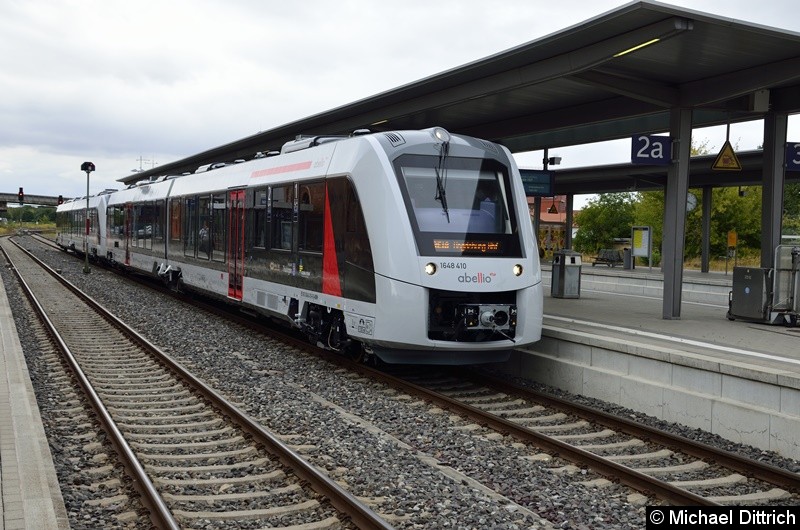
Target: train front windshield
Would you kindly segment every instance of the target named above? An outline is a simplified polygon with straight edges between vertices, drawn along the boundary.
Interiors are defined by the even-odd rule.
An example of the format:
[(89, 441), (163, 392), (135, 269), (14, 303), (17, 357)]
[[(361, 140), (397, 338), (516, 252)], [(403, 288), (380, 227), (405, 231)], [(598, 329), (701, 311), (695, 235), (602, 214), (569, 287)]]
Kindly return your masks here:
[(407, 155), (396, 159), (395, 165), (420, 254), (428, 256), (490, 256), (521, 257), (521, 244), (514, 207), (513, 192), (507, 168), (495, 160), (448, 157), (442, 163), (438, 157)]

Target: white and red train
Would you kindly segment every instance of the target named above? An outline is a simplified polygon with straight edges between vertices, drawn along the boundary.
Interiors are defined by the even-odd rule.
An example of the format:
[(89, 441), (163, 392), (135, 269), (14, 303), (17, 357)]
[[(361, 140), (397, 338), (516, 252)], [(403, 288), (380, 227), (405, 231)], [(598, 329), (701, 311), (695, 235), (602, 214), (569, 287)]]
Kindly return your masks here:
[(543, 294), (539, 256), (519, 171), (508, 149), (496, 144), (435, 128), (418, 131), (359, 132), (347, 137), (304, 137), (283, 146), (281, 152), (182, 176), (165, 176), (89, 198), (89, 236), (85, 236), (86, 197), (59, 205), (57, 243), (80, 253), (87, 241), (90, 256), (125, 268), (158, 276), (176, 288), (200, 291), (281, 321), (303, 331), (312, 341), (334, 350), (362, 350), (390, 363), (461, 364), (504, 361), (511, 350), (537, 342), (541, 337)]

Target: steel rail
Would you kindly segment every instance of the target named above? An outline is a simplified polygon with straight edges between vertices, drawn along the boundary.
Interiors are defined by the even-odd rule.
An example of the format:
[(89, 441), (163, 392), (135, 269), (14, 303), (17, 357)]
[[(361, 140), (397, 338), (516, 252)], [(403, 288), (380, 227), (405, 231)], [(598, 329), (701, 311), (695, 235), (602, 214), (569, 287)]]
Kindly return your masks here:
[[(597, 455), (580, 448), (531, 430), (503, 418), (498, 417), (484, 411), (373, 368), (351, 361), (339, 355), (323, 350), (283, 332), (267, 327), (262, 323), (241, 315), (232, 315), (230, 311), (224, 311), (215, 306), (201, 303), (205, 310), (222, 315), (252, 329), (278, 336), (284, 341), (290, 342), (296, 347), (312, 353), (338, 365), (378, 380), (461, 415), (471, 418), (475, 422), (511, 435), (557, 454), (569, 460), (587, 466), (603, 475), (626, 484), (639, 491), (649, 492), (657, 497), (679, 505), (689, 505), (718, 506), (716, 502)], [(745, 459), (752, 466), (755, 462)], [(656, 440), (655, 432), (651, 438)]]
[(470, 379), (486, 386), (533, 400), (600, 424), (621, 432), (673, 448), (701, 459), (715, 463), (793, 492), (800, 493), (800, 474), (769, 464), (755, 460), (649, 426), (584, 405), (572, 402), (484, 374), (473, 371), (462, 370)]
[(657, 497), (678, 505), (705, 506), (719, 506), (716, 502), (674, 486), (577, 447), (526, 428), (520, 425), (472, 406), (372, 368), (363, 366), (359, 368), (365, 374), (385, 382), (421, 399), (431, 402), (450, 411), (467, 417), (478, 423), (550, 451), (573, 462), (585, 465), (603, 475), (628, 485), (641, 492), (649, 492)]
[(178, 362), (163, 352), (143, 336), (131, 328), (97, 302), (42, 263), (47, 269), (69, 288), (81, 297), (104, 318), (118, 327), (132, 340), (150, 352), (162, 363), (197, 390), (215, 406), (221, 410), (237, 425), (252, 436), (255, 441), (265, 446), (286, 465), (291, 468), (300, 479), (308, 483), (310, 487), (330, 501), (333, 506), (349, 517), (354, 524), (363, 530), (394, 530), (391, 525), (370, 508), (304, 459), (255, 420), (232, 404), (223, 396), (195, 376)]
[(603, 475), (626, 484), (638, 491), (649, 492), (658, 497), (679, 505), (692, 505), (717, 506), (718, 503), (674, 486), (642, 473), (579, 448), (530, 430), (502, 418), (497, 417), (471, 406), (462, 403), (381, 371), (347, 359), (340, 355), (319, 349), (305, 341), (270, 327), (247, 316), (233, 314), (217, 307), (194, 300), (193, 304), (202, 306), (205, 310), (235, 321), (244, 326), (262, 333), (267, 333), (298, 348), (323, 358), (341, 367), (358, 372), (367, 377), (373, 378), (427, 401), (432, 402), (455, 413), (471, 418), (478, 423), (512, 435), (564, 457), (574, 462), (583, 464)]
[[(2, 252), (9, 263), (23, 290), (50, 336), (54, 340), (82, 388), (90, 404), (93, 408), (133, 483), (133, 485), (142, 497), (142, 502), (149, 511), (152, 523), (158, 528), (177, 530), (181, 528), (147, 474), (133, 451), (127, 442), (77, 361), (71, 350), (62, 337), (29, 286), (4, 248)], [(14, 241), (9, 240), (63, 284), (64, 280), (48, 266)]]

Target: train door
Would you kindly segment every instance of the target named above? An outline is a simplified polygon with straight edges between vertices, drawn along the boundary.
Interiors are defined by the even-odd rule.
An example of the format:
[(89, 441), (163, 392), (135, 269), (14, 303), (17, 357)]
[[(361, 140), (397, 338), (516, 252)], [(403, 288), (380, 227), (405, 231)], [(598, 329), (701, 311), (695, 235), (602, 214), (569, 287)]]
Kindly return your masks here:
[(124, 264), (129, 267), (130, 264), (130, 243), (132, 235), (133, 219), (133, 205), (130, 203), (126, 203), (124, 207), (125, 208), (124, 221), (124, 249), (125, 253)]
[(242, 300), (243, 292), (243, 286), (245, 250), (244, 244), (245, 238), (245, 190), (231, 190), (228, 195), (228, 213), (229, 217), (228, 222), (227, 252), (228, 258), (228, 274), (229, 280), (228, 297), (238, 300)]

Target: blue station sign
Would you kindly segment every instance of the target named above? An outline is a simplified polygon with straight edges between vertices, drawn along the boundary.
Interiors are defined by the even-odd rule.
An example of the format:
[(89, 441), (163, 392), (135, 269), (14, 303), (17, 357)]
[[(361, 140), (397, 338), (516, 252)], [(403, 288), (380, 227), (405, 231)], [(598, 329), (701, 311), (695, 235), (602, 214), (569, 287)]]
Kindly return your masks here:
[(659, 165), (669, 165), (671, 162), (671, 151), (672, 139), (668, 136), (644, 135), (637, 135), (632, 137), (631, 162), (634, 164)]
[(554, 172), (547, 170), (540, 170), (520, 169), (521, 178), (526, 196), (531, 197), (550, 197), (555, 195), (554, 190)]

